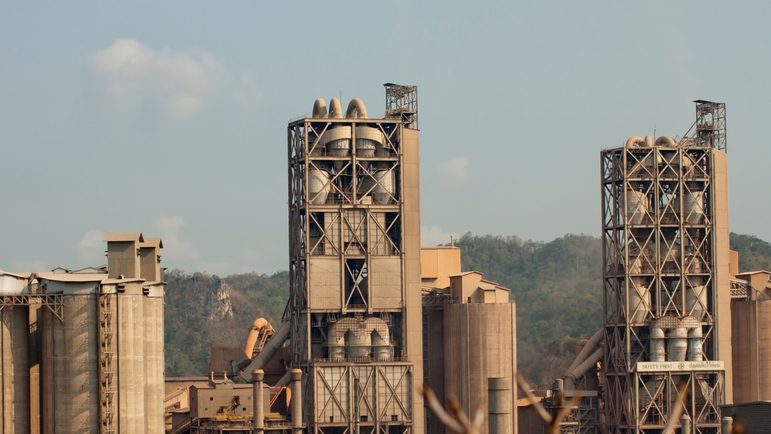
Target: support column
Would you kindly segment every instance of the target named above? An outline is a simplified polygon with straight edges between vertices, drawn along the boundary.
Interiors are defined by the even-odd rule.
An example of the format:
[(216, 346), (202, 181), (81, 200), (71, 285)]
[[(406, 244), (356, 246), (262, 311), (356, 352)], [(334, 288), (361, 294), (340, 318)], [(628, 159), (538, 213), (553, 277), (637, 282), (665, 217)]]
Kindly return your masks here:
[(291, 390), (292, 398), (291, 400), (292, 434), (302, 434), (302, 395), (301, 386), (302, 370), (298, 369), (293, 369), (290, 371), (291, 381)]
[(260, 369), (252, 371), (253, 389), (253, 432), (256, 434), (262, 434), (264, 431), (264, 402), (263, 387), (264, 371)]
[(488, 378), (488, 434), (509, 434), (513, 432), (512, 423), (512, 385), (511, 378), (505, 377), (499, 378)]

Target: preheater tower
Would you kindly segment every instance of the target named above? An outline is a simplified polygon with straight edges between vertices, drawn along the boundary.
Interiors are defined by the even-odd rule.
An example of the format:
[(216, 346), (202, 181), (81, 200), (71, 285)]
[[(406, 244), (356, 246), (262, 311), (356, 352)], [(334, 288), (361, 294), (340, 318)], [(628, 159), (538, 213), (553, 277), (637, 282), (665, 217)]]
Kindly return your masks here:
[(685, 413), (691, 420), (691, 433), (720, 433), (720, 404), (731, 401), (730, 294), (725, 118), (725, 104), (696, 100), (695, 134), (677, 142), (669, 137), (630, 138), (624, 147), (601, 151), (605, 351), (603, 363), (604, 409), (609, 433), (659, 433), (670, 420), (679, 384), (686, 388)]
[(289, 122), (288, 128), (289, 194), (290, 296), (287, 314), (291, 320), (292, 366), (303, 371), (303, 418), (307, 431), (317, 433), (423, 433), (423, 403), (417, 387), (422, 381), (421, 334), (419, 168), (416, 87), (386, 84), (387, 113), (383, 119), (369, 118), (364, 104), (358, 99), (352, 100), (344, 113), (339, 100), (331, 99), (328, 110), (324, 100), (315, 101), (312, 117)]

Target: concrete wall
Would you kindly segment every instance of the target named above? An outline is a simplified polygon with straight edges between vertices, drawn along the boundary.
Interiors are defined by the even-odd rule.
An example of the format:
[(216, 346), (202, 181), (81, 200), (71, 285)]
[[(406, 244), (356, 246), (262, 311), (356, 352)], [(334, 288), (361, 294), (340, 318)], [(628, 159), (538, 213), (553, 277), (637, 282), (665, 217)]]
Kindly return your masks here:
[(131, 284), (125, 287), (126, 293), (118, 295), (117, 315), (117, 384), (119, 413), (118, 414), (118, 425), (120, 432), (145, 432), (145, 397), (144, 334), (144, 305), (141, 285)]
[[(404, 251), (405, 263), (405, 291), (406, 335), (407, 354), (409, 361), (413, 363), (413, 385), (419, 385), (423, 384), (422, 337), (421, 267), (420, 199), (419, 148), (419, 134), (418, 130), (403, 129), (403, 186)], [(424, 413), (423, 398), (418, 387), (413, 387), (413, 434), (424, 434)]]
[(43, 310), (43, 326), (46, 331), (43, 337), (43, 357), (42, 361), (43, 375), (42, 387), (43, 399), (43, 433), (68, 433), (99, 432), (99, 393), (97, 307), (96, 294), (87, 295), (68, 295), (63, 309), (64, 323), (48, 309)]
[(143, 299), (144, 330), (145, 334), (143, 351), (145, 356), (143, 362), (145, 378), (144, 392), (145, 404), (144, 414), (145, 426), (144, 433), (151, 433), (164, 434), (164, 332), (163, 299), (162, 286), (156, 289), (160, 294), (151, 294)]
[(421, 275), (424, 285), (429, 285), (435, 288), (447, 288), (450, 284), (449, 276), (461, 273), (461, 253), (459, 248), (455, 247), (423, 247), (421, 250)]
[(29, 350), (28, 343), (29, 331), (28, 306), (13, 306), (4, 308), (0, 313), (2, 321), (0, 334), (2, 342), (2, 383), (3, 389), (2, 406), (3, 424), (2, 428), (4, 434), (30, 432), (30, 418), (29, 403), (30, 397), (29, 380)]
[(768, 326), (771, 322), (771, 300), (734, 300), (730, 303), (732, 308), (733, 374), (733, 393), (734, 403), (743, 403), (767, 400), (771, 400), (771, 330)]
[[(444, 348), (444, 309), (437, 307), (425, 307), (423, 315), (424, 315), (425, 337), (423, 359), (425, 365), (424, 370), (425, 376), (424, 381), (427, 382), (434, 391), (438, 399), (443, 402), (445, 401), (445, 367), (444, 363), (445, 359)], [(427, 410), (427, 427), (426, 432), (430, 434), (445, 434), (444, 426), (438, 420), (432, 411)]]
[(714, 287), (716, 291), (716, 298), (715, 314), (717, 325), (716, 335), (717, 353), (717, 359), (725, 362), (726, 375), (725, 382), (726, 397), (725, 404), (733, 404), (733, 393), (732, 366), (731, 331), (732, 324), (731, 315), (730, 282), (730, 263), (729, 230), (728, 195), (727, 158), (726, 154), (712, 148), (713, 189), (714, 193), (713, 203), (714, 241), (713, 249), (714, 255)]

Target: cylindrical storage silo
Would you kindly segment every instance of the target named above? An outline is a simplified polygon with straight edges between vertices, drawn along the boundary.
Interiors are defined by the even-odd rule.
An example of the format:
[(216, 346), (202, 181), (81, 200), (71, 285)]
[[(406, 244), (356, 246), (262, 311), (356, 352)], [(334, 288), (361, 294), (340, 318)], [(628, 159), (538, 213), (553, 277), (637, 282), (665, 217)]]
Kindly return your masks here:
[(333, 323), (328, 330), (328, 343), (327, 341), (329, 357), (330, 361), (341, 361), (345, 360), (345, 338), (343, 333), (337, 333), (338, 323)]
[(695, 317), (697, 320), (702, 321), (706, 314), (707, 308), (707, 292), (706, 287), (703, 283), (705, 278), (698, 276), (692, 276), (688, 278), (689, 285), (686, 289), (685, 295), (686, 297), (686, 314)]
[(667, 352), (667, 361), (685, 361), (688, 345), (688, 337), (687, 328), (679, 327), (669, 331), (669, 340)]
[(145, 405), (145, 433), (164, 434), (165, 430), (164, 421), (164, 398), (165, 394), (164, 383), (164, 337), (163, 296), (162, 290), (158, 287), (153, 287), (150, 294), (143, 299), (144, 327)]
[(350, 358), (364, 358), (368, 357), (371, 349), (371, 345), (370, 336), (365, 334), (360, 335), (351, 331), (346, 334), (347, 344)]
[(512, 424), (512, 383), (511, 378), (504, 377), (502, 378), (488, 378), (488, 434), (508, 434), (514, 432)]
[(313, 204), (322, 204), (326, 203), (328, 195), (332, 188), (330, 181), (330, 177), (327, 171), (322, 169), (310, 168), (308, 171), (308, 201)]
[[(328, 155), (334, 157), (346, 157), (350, 154), (351, 140), (351, 125), (340, 125), (327, 131), (322, 138), (325, 144)], [(345, 162), (341, 161), (335, 161), (334, 164), (335, 170), (340, 170)]]
[(631, 322), (637, 324), (645, 322), (648, 313), (650, 309), (650, 299), (651, 297), (643, 278), (632, 278), (632, 281), (629, 286), (629, 315)]
[(371, 341), (374, 358), (377, 361), (390, 361), (392, 358), (392, 352), (393, 350), (390, 344), (390, 340), (388, 336), (382, 338), (376, 331), (371, 334)]
[(703, 340), (702, 331), (701, 327), (696, 327), (689, 330), (688, 335), (688, 340), (689, 344), (688, 346), (687, 361), (703, 361), (703, 354), (702, 350)]
[(395, 189), (395, 172), (392, 170), (377, 170), (373, 175), (373, 177), (377, 183), (374, 188), (373, 193), (373, 197), (376, 204), (391, 204), (394, 200), (393, 196)]
[(649, 207), (647, 195), (643, 192), (636, 191), (631, 189), (627, 191), (626, 199), (627, 203), (627, 219), (630, 225), (637, 225), (642, 224), (648, 214), (648, 209)]
[(144, 330), (143, 297), (140, 283), (126, 288), (126, 293), (119, 293), (117, 297), (117, 324), (118, 352), (117, 356), (118, 366), (116, 373), (118, 377), (117, 388), (119, 407), (119, 417), (118, 422), (122, 432), (142, 432), (144, 428), (145, 395), (144, 348)]
[(48, 309), (43, 309), (42, 313), (44, 326), (50, 326), (42, 341), (43, 389), (43, 432), (68, 433), (99, 432), (99, 345), (97, 295), (66, 294), (63, 298), (63, 321), (58, 318)]
[(2, 318), (2, 371), (3, 390), (2, 403), (3, 433), (30, 433), (30, 405), (29, 348), (28, 344), (29, 334), (29, 306), (7, 306), (0, 311)]
[(691, 192), (686, 192), (683, 196), (683, 220), (689, 224), (700, 224), (703, 222), (704, 212), (704, 191), (693, 191)]
[(650, 343), (651, 361), (662, 362), (666, 360), (665, 339), (665, 335), (664, 331), (660, 328), (656, 327), (651, 327), (650, 332)]
[(376, 183), (373, 177), (369, 174), (365, 172), (362, 176), (357, 186), (357, 190), (358, 198), (361, 199), (364, 197), (371, 196), (375, 189)]
[(356, 144), (356, 152), (358, 157), (374, 157), (377, 149), (382, 149), (384, 138), (383, 133), (377, 128), (365, 126), (358, 126), (355, 128)]

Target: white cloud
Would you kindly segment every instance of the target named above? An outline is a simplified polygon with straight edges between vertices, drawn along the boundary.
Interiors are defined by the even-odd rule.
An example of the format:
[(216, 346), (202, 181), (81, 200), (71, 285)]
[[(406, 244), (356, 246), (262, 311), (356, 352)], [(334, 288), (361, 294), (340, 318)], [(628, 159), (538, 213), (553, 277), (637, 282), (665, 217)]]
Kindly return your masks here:
[[(183, 262), (196, 267), (201, 263), (201, 254), (193, 245), (191, 241), (180, 238), (180, 230), (184, 224), (184, 220), (177, 216), (159, 218), (156, 223), (156, 228), (160, 236), (163, 240), (164, 247), (163, 252), (164, 261), (173, 268), (179, 267), (180, 268), (184, 267)], [(205, 271), (196, 269), (192, 271)]]
[(459, 156), (441, 162), (439, 166), (439, 174), (438, 178), (442, 187), (449, 188), (456, 188), (461, 186), (469, 178), (468, 171), (470, 164), (468, 157), (463, 156)]
[(449, 244), (453, 236), (456, 240), (459, 236), (457, 233), (447, 232), (436, 226), (426, 227), (428, 226), (421, 225), (421, 245), (428, 247), (436, 246), (442, 244)]
[(202, 109), (204, 105), (217, 97), (230, 81), (230, 75), (221, 61), (212, 53), (198, 49), (185, 52), (175, 52), (167, 48), (158, 50), (142, 44), (135, 39), (118, 39), (105, 49), (94, 54), (92, 58), (92, 68), (106, 102), (113, 110), (132, 113), (147, 109), (158, 112), (170, 119), (180, 119), (190, 117)]
[(106, 263), (105, 253), (106, 247), (105, 243), (103, 241), (105, 233), (99, 230), (91, 230), (85, 233), (78, 244), (77, 251), (77, 256), (83, 267), (90, 266), (98, 266)]

